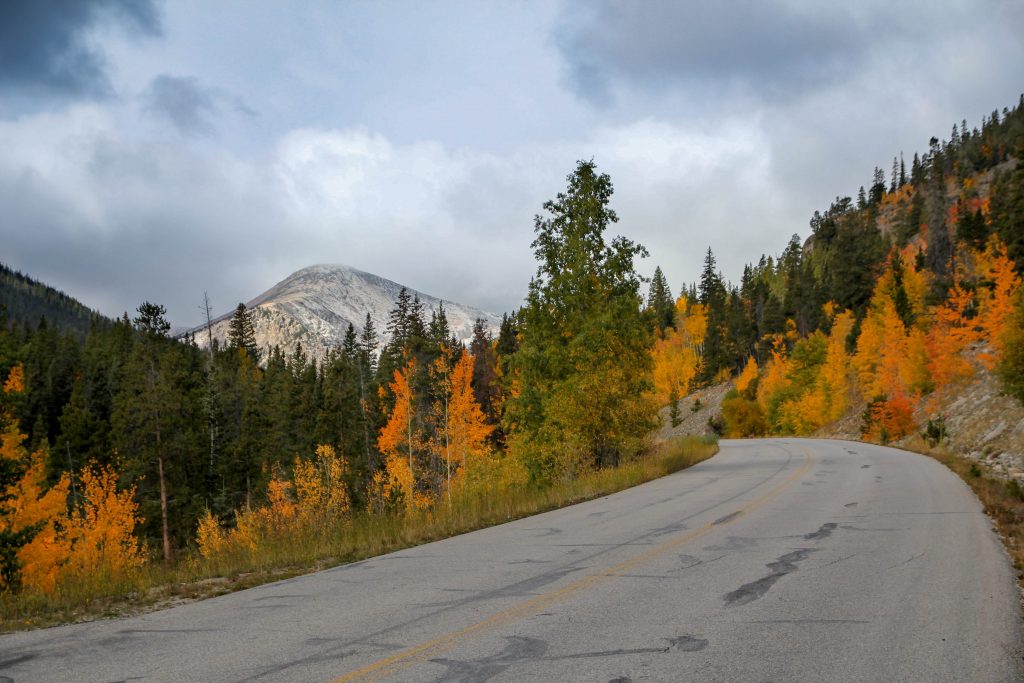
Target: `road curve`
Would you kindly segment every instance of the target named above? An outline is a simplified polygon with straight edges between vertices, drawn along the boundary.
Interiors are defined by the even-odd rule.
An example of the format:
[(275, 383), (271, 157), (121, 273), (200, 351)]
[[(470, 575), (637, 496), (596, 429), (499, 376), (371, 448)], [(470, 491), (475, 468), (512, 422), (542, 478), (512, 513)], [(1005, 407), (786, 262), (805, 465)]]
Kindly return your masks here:
[(83, 624), (0, 636), (0, 680), (27, 681), (330, 681), (367, 680), (436, 681), (582, 680), (587, 681), (1022, 681), (1020, 603), (1011, 565), (976, 498), (952, 473), (931, 459), (887, 448), (847, 442), (773, 439), (723, 442), (720, 454), (693, 468), (605, 498), (342, 567), (134, 618)]

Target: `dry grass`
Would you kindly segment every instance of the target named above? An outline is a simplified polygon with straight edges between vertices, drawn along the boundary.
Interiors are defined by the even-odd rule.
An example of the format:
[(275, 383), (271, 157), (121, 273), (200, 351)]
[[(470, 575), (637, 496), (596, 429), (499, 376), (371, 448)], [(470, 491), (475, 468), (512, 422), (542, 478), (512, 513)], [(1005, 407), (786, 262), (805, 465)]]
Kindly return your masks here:
[(659, 443), (648, 454), (620, 466), (597, 471), (543, 488), (507, 488), (484, 495), (455, 496), (450, 505), (440, 502), (433, 510), (398, 515), (358, 514), (350, 518), (303, 531), (290, 530), (253, 549), (238, 549), (205, 560), (194, 553), (172, 568), (153, 563), (130, 576), (111, 582), (85, 576), (81, 582), (63, 585), (56, 595), (27, 594), (15, 595), (0, 594), (0, 632), (139, 613), (213, 596), (390, 552), (498, 524), (617, 492), (693, 465), (710, 457), (719, 449), (714, 438), (686, 437)]

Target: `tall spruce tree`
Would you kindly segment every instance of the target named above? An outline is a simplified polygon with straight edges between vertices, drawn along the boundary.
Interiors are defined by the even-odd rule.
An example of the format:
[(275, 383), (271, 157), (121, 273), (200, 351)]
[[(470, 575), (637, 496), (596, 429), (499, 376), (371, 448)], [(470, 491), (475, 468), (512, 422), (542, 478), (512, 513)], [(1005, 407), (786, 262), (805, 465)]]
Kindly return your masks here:
[(572, 476), (581, 469), (613, 464), (638, 452), (654, 423), (656, 408), (648, 398), (651, 381), (650, 331), (642, 313), (641, 279), (634, 270), (634, 258), (647, 255), (645, 248), (621, 236), (607, 242), (604, 233), (618, 218), (609, 205), (613, 189), (609, 175), (597, 173), (594, 162), (582, 161), (568, 178), (568, 189), (543, 205), (546, 215), (536, 216), (533, 247), (539, 266), (521, 313), (521, 347), (510, 359), (514, 388), (505, 413), (510, 446), (526, 463), (535, 480), (545, 482), (556, 476)]
[(674, 326), (674, 315), (675, 311), (674, 300), (668, 283), (659, 265), (655, 270), (650, 286), (648, 296), (648, 308), (653, 314), (657, 328), (661, 331)]
[(243, 303), (238, 303), (229, 325), (228, 336), (228, 346), (233, 349), (243, 349), (258, 363), (260, 359), (260, 351), (255, 338), (255, 328), (252, 314)]

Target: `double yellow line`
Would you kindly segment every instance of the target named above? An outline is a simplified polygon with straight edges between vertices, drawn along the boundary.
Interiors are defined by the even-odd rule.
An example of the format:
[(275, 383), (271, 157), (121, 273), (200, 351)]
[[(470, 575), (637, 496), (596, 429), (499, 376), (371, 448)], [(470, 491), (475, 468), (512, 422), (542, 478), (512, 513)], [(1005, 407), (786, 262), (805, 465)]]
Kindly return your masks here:
[(585, 590), (633, 570), (707, 534), (717, 527), (727, 526), (777, 497), (788, 487), (808, 473), (814, 463), (814, 456), (806, 447), (800, 446), (805, 456), (804, 462), (776, 487), (750, 502), (726, 521), (711, 522), (660, 544), (642, 553), (595, 574), (584, 577), (555, 590), (534, 597), (461, 629), (449, 632), (431, 640), (406, 648), (391, 656), (381, 659), (334, 679), (331, 683), (341, 683), (358, 680), (376, 680), (450, 650), (472, 636), (536, 614)]

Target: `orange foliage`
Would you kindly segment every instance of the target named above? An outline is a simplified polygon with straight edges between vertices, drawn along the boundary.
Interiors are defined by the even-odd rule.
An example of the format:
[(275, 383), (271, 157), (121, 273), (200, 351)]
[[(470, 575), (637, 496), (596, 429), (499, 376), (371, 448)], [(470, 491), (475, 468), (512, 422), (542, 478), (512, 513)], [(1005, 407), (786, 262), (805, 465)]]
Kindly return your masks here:
[(979, 273), (990, 285), (989, 291), (979, 294), (979, 313), (977, 322), (985, 340), (989, 342), (994, 353), (984, 354), (982, 358), (989, 369), (994, 368), (1003, 351), (1003, 336), (1007, 321), (1013, 313), (1015, 298), (1021, 286), (1021, 279), (1016, 273), (1014, 263), (1007, 255), (1005, 245), (994, 235), (988, 242), (984, 251), (977, 258)]
[(929, 357), (929, 370), (934, 388), (941, 392), (947, 387), (968, 379), (973, 376), (974, 370), (962, 354), (969, 344), (978, 339), (978, 333), (973, 320), (968, 317), (974, 306), (974, 299), (971, 293), (967, 291), (955, 280), (945, 301), (935, 309), (934, 324), (928, 332), (926, 340)]
[(473, 469), (482, 465), (490, 455), (487, 440), (494, 428), (486, 423), (485, 416), (476, 399), (471, 384), (475, 359), (467, 352), (463, 350), (451, 373), (450, 390), (450, 399), (448, 407), (448, 421), (449, 447), (458, 459), (460, 475), (468, 475)]
[[(376, 473), (382, 476), (383, 490), (390, 492), (396, 487), (403, 491), (407, 507), (410, 511), (416, 504), (413, 453), (416, 446), (416, 436), (413, 430), (413, 396), (410, 381), (415, 371), (415, 359), (410, 358), (403, 368), (394, 372), (394, 378), (389, 387), (395, 399), (395, 403), (387, 422), (381, 430), (378, 439), (378, 448), (386, 457), (386, 471)], [(406, 461), (399, 466), (398, 459), (404, 446)]]
[(39, 530), (28, 543), (18, 550), (17, 556), (21, 566), (21, 582), (26, 589), (50, 593), (55, 590), (62, 566), (70, 552), (69, 540), (57, 525), (67, 521), (67, 498), (70, 481), (66, 475), (50, 490), (44, 492), (45, 472), (43, 454), (37, 451), (31, 455), (29, 468), (20, 480), (8, 488), (5, 494), (10, 497), (7, 511), (0, 525), (4, 531), (16, 533), (38, 525)]
[(70, 541), (71, 549), (65, 569), (69, 574), (88, 575), (120, 575), (145, 563), (146, 555), (134, 534), (135, 528), (142, 521), (138, 516), (138, 504), (134, 501), (135, 489), (117, 491), (118, 475), (112, 467), (100, 467), (93, 465), (82, 470), (80, 478), (84, 501), (80, 509), (74, 509), (67, 523), (66, 536)]
[(747, 390), (758, 375), (758, 367), (755, 359), (751, 356), (744, 367), (735, 380), (734, 386), (737, 392), (741, 394)]
[[(140, 523), (133, 490), (117, 491), (117, 475), (112, 468), (87, 467), (81, 472), (82, 504), (68, 512), (68, 497), (71, 481), (66, 473), (55, 486), (45, 491), (45, 461), (43, 452), (28, 454), (23, 447), (25, 437), (9, 413), (5, 413), (3, 431), (0, 435), (0, 458), (28, 463), (23, 476), (3, 491), (5, 502), (0, 529), (14, 533), (33, 528), (38, 531), (17, 551), (22, 586), (27, 590), (48, 593), (55, 592), (63, 580), (97, 576), (106, 577), (118, 576), (145, 563), (145, 554), (134, 535), (135, 526)], [(25, 389), (22, 366), (15, 366), (4, 383), (4, 394), (20, 393)]]
[(868, 419), (863, 435), (872, 440), (884, 443), (904, 437), (915, 430), (915, 422), (913, 416), (914, 403), (906, 394), (898, 393), (890, 398), (877, 400), (870, 404), (868, 410)]
[(4, 384), (3, 388), (4, 394), (11, 394), (22, 393), (24, 390), (24, 368), (20, 363), (12, 367)]

